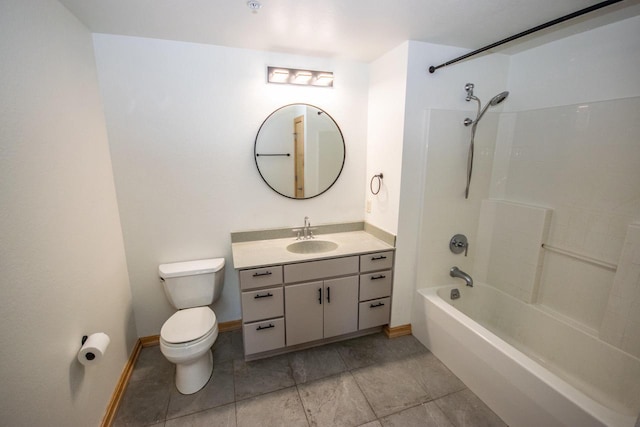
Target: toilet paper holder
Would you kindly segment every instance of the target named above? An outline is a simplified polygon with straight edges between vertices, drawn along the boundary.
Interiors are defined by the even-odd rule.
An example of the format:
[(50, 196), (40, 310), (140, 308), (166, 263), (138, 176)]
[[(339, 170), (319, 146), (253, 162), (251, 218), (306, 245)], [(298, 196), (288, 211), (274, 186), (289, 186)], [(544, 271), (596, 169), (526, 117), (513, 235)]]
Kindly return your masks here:
[[(95, 355), (94, 354), (89, 352), (85, 356), (88, 360), (92, 360), (95, 359)], [(88, 338), (88, 335), (83, 335), (82, 339), (81, 340), (81, 346), (84, 345)]]

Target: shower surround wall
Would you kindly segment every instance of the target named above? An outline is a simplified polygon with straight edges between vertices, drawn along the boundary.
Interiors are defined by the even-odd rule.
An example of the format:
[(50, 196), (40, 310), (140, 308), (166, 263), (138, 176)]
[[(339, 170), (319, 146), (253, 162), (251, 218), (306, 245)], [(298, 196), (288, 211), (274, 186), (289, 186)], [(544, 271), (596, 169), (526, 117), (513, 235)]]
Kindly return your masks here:
[[(517, 111), (502, 115), (495, 157), (491, 197), (553, 208), (547, 244), (605, 262), (597, 265), (545, 250), (537, 303), (582, 329), (640, 357), (640, 328), (631, 306), (640, 307), (637, 290), (629, 293), (629, 299), (620, 305), (612, 295), (614, 280), (621, 281), (620, 274), (636, 274), (635, 284), (625, 285), (628, 289), (640, 286), (637, 269), (615, 269), (620, 260), (629, 224), (640, 222), (640, 86), (636, 72), (640, 67), (640, 17), (634, 17), (512, 56), (509, 89), (523, 96), (514, 97), (513, 108)], [(622, 326), (614, 328), (603, 323), (606, 319)], [(546, 63), (545, 69), (533, 64)], [(635, 239), (629, 239), (636, 246), (639, 242)]]
[[(610, 344), (627, 353), (629, 359), (640, 358), (640, 176), (640, 80), (636, 77), (640, 64), (640, 16), (549, 43), (511, 56), (508, 65), (508, 80), (503, 88), (511, 92), (502, 113), (494, 113), (484, 129), (479, 129), (487, 155), (486, 163), (477, 167), (484, 172), (472, 180), (472, 196), (526, 204), (550, 209), (550, 215), (545, 214), (549, 230), (538, 238), (547, 245), (598, 260), (595, 264), (529, 245), (530, 253), (542, 256), (530, 264), (541, 271), (533, 275), (525, 294), (517, 287), (501, 286), (504, 290), (531, 302), (554, 318), (585, 332), (584, 336), (605, 348)], [(475, 259), (479, 235), (488, 231), (483, 228), (478, 230), (480, 201), (472, 199), (464, 203), (463, 195), (454, 193), (462, 184), (466, 154), (462, 148), (465, 133), (459, 121), (464, 114), (454, 109), (434, 108), (429, 111), (421, 231), (417, 266), (418, 288), (453, 282), (447, 275), (449, 267), (456, 264), (479, 275), (480, 261)], [(617, 363), (609, 357), (596, 360), (584, 357), (574, 362), (597, 375), (609, 376), (613, 389), (640, 382), (637, 370), (623, 370), (613, 375)], [(469, 232), (471, 248), (469, 257), (449, 254), (446, 239), (459, 230)], [(565, 346), (573, 344), (562, 338), (552, 338), (549, 360), (566, 356)], [(531, 336), (557, 337), (555, 326), (542, 326)], [(502, 317), (508, 311), (497, 307), (484, 307), (486, 316)], [(526, 317), (521, 310), (514, 310), (507, 324), (517, 324)], [(418, 331), (424, 324), (424, 316), (415, 311), (412, 320)], [(632, 405), (630, 415), (635, 419), (637, 407)], [(459, 82), (460, 87), (466, 81), (474, 82), (474, 76)], [(637, 394), (631, 392), (628, 399), (633, 400)], [(576, 378), (584, 384), (589, 378)], [(531, 348), (525, 341), (522, 348)], [(523, 335), (519, 328), (515, 335)]]

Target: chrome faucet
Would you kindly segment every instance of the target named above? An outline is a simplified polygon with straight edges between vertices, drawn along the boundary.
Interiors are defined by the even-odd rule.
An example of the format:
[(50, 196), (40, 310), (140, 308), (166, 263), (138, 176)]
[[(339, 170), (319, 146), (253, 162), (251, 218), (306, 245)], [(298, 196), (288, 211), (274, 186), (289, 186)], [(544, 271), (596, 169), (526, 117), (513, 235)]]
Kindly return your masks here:
[[(312, 230), (316, 230), (313, 227), (312, 229), (309, 217), (305, 216), (304, 219), (304, 225), (303, 229), (293, 229), (292, 231), (293, 233), (297, 233), (297, 237), (296, 240), (303, 240), (314, 239), (315, 237), (313, 234)], [(302, 235), (301, 237), (301, 233), (302, 231)]]
[(303, 230), (304, 237), (302, 237), (306, 240), (315, 238), (315, 237), (312, 232), (310, 220), (308, 216), (305, 216), (304, 221), (304, 232)]
[(466, 281), (466, 286), (473, 287), (473, 280), (470, 275), (461, 270), (456, 266), (455, 266), (450, 269), (450, 276), (460, 278)]

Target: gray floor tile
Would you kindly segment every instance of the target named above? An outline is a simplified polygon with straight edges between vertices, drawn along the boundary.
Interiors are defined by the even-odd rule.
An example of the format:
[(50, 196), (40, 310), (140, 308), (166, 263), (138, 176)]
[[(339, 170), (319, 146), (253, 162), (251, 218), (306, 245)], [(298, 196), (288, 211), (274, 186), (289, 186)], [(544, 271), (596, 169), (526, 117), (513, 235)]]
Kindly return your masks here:
[(307, 419), (297, 391), (296, 387), (291, 387), (286, 389), (266, 394), (250, 399), (237, 402), (236, 405), (237, 427), (241, 427), (274, 427), (278, 426), (287, 427), (308, 427)]
[(432, 399), (434, 399), (462, 390), (466, 388), (465, 384), (461, 381), (441, 362), (430, 352), (426, 352), (413, 355), (405, 361), (411, 368), (423, 387)]
[(382, 417), (430, 400), (429, 396), (416, 377), (411, 366), (407, 365), (404, 360), (400, 360), (371, 366), (353, 371), (354, 377), (378, 417)]
[(283, 355), (260, 360), (248, 362), (241, 360), (233, 360), (234, 368), (235, 394), (236, 400), (241, 400), (295, 385), (287, 355)]
[(393, 357), (389, 350), (388, 339), (383, 333), (370, 335), (341, 342), (336, 344), (337, 349), (348, 369), (352, 370), (391, 360)]
[(409, 426), (414, 427), (453, 427), (445, 415), (434, 402), (428, 402), (385, 417), (380, 420), (383, 427), (405, 427)]
[(244, 356), (243, 343), (242, 330), (238, 330), (234, 331), (224, 332), (219, 334), (212, 348), (213, 352), (213, 359), (214, 363), (237, 359), (242, 359)]
[(395, 357), (396, 359), (405, 358), (412, 355), (422, 353), (429, 353), (429, 350), (412, 335), (406, 335), (395, 338), (389, 339), (387, 341), (391, 357)]
[(179, 394), (175, 388), (175, 366), (165, 359), (158, 346), (142, 349), (115, 420), (114, 426), (210, 426), (313, 426), (344, 425), (365, 427), (400, 426), (504, 426), (503, 422), (433, 355), (412, 336), (389, 339), (381, 333), (258, 361), (244, 362), (241, 330), (220, 334), (214, 346), (214, 375), (201, 392), (186, 396)]
[(205, 387), (196, 393), (189, 395), (182, 395), (174, 386), (172, 391), (167, 413), (168, 419), (212, 408), (234, 402), (235, 398), (234, 392), (233, 363), (230, 359), (229, 361), (214, 364), (214, 369), (211, 378)]
[(147, 347), (142, 349), (139, 355), (129, 381), (132, 382), (146, 380), (153, 380), (157, 382), (174, 382), (175, 365), (168, 361), (165, 356), (161, 353), (159, 346)]
[(323, 378), (343, 372), (347, 369), (343, 361), (334, 345), (327, 345), (296, 352), (289, 354), (289, 360), (294, 378), (297, 384), (301, 384), (307, 382)]
[(182, 417), (169, 420), (166, 422), (165, 427), (236, 427), (236, 414), (235, 403), (226, 405)]
[(145, 426), (165, 420), (171, 391), (174, 386), (173, 383), (150, 380), (141, 380), (129, 383), (122, 402), (114, 421), (114, 427), (125, 426)]
[(443, 397), (434, 401), (455, 427), (490, 427), (502, 427), (507, 425), (502, 420), (473, 393), (466, 388), (465, 390)]
[(356, 369), (374, 364), (403, 359), (418, 353), (429, 352), (416, 338), (411, 335), (390, 339), (383, 333), (379, 333), (342, 342), (335, 344), (338, 350), (349, 370)]
[(236, 427), (236, 407), (235, 403), (230, 403), (232, 404), (222, 406), (193, 414), (178, 418), (175, 418), (166, 422), (165, 427)]
[(338, 375), (297, 386), (309, 421), (311, 426), (325, 427), (347, 427), (356, 426), (376, 419), (376, 417), (363, 394), (351, 374), (347, 372)]

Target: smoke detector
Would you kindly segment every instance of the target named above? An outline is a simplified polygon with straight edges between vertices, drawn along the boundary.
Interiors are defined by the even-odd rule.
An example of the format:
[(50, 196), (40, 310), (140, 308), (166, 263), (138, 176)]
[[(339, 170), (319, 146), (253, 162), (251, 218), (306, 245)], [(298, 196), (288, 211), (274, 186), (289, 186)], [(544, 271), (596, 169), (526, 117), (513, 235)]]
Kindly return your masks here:
[(257, 0), (250, 0), (246, 2), (247, 6), (252, 12), (252, 13), (256, 13), (262, 8), (262, 4)]

